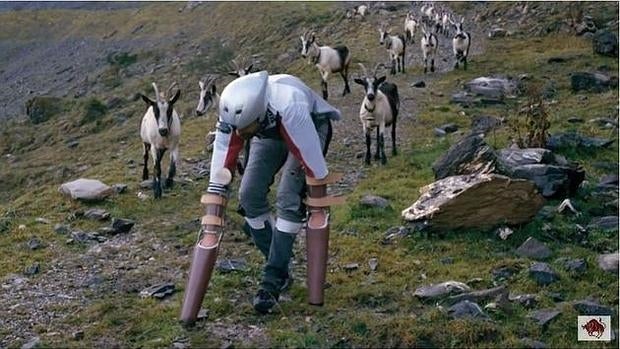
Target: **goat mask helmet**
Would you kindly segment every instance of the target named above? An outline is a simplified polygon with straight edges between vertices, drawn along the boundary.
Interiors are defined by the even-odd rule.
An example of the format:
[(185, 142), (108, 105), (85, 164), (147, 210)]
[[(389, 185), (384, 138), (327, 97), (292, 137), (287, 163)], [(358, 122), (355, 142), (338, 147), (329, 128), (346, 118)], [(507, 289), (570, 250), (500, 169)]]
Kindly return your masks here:
[(227, 123), (235, 127), (240, 135), (244, 129), (257, 127), (264, 120), (267, 109), (267, 94), (268, 72), (262, 71), (243, 76), (236, 79), (226, 86), (222, 92), (220, 97), (219, 110), (219, 117), (221, 122)]

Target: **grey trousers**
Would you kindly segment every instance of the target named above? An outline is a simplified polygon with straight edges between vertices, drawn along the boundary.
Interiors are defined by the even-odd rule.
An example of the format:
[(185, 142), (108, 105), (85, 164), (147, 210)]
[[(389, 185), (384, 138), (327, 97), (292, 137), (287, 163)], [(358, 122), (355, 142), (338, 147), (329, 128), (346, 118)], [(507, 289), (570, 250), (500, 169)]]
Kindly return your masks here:
[[(301, 223), (306, 217), (305, 207), (302, 201), (305, 191), (305, 174), (299, 161), (288, 151), (285, 141), (280, 138), (264, 138), (254, 137), (251, 141), (249, 159), (242, 178), (239, 191), (239, 201), (245, 212), (246, 217), (255, 218), (270, 212), (271, 208), (268, 199), (268, 193), (277, 173), (282, 169), (282, 174), (277, 190), (276, 208), (277, 217), (288, 221)], [(325, 155), (331, 136), (331, 123), (329, 119), (318, 117), (313, 119), (319, 138)]]

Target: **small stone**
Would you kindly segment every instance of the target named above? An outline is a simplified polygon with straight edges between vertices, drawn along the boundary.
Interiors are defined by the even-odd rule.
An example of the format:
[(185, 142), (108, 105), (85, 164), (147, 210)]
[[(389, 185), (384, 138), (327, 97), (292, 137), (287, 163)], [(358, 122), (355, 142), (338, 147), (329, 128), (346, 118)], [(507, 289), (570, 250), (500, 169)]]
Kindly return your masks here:
[(239, 259), (228, 259), (218, 260), (217, 265), (217, 269), (221, 272), (226, 273), (235, 271), (239, 271), (243, 272), (247, 270), (247, 267), (245, 259), (241, 258)]
[(369, 267), (371, 271), (376, 271), (378, 267), (378, 259), (376, 258), (370, 258), (368, 262)]
[(560, 258), (556, 260), (556, 263), (560, 263), (563, 264), (565, 269), (570, 272), (574, 272), (580, 274), (586, 271), (587, 265), (585, 259), (576, 259)]
[(527, 309), (530, 309), (534, 307), (538, 303), (538, 299), (536, 295), (532, 294), (522, 294), (524, 295), (509, 296), (509, 300), (514, 302), (515, 301), (517, 302)]
[(453, 123), (448, 123), (450, 124), (445, 124), (439, 127), (439, 129), (443, 130), (446, 133), (453, 133), (457, 131), (459, 126)]
[(498, 229), (496, 233), (502, 240), (505, 240), (511, 235), (515, 232), (514, 231), (508, 227), (501, 227), (499, 228)]
[(114, 219), (112, 223), (112, 229), (113, 227), (115, 233), (117, 234), (124, 233), (128, 233), (135, 224), (135, 222), (131, 220), (127, 219), (115, 218)]
[(424, 81), (418, 81), (410, 85), (413, 87), (419, 88), (423, 88), (427, 86), (426, 85)]
[(433, 132), (436, 137), (444, 137), (448, 134), (445, 131), (439, 128), (434, 128)]
[(146, 288), (139, 293), (144, 298), (151, 297), (159, 299), (162, 299), (174, 293), (175, 292), (175, 288), (174, 284), (170, 283), (162, 283), (164, 284), (159, 284)]
[(619, 223), (619, 216), (608, 216), (604, 217), (599, 217), (593, 218), (587, 228), (594, 229), (598, 229), (604, 231), (618, 231)]
[(208, 309), (201, 308), (197, 316), (197, 320), (202, 320), (207, 318), (209, 313), (208, 310)]
[(39, 273), (40, 269), (40, 265), (39, 263), (35, 263), (25, 268), (24, 273), (27, 276), (32, 276)]
[(47, 219), (40, 217), (39, 217), (35, 219), (35, 222), (41, 224), (50, 224), (51, 222)]
[(530, 277), (536, 281), (540, 285), (548, 285), (558, 280), (557, 274), (552, 270), (548, 264), (540, 262), (535, 263), (530, 267), (529, 272)]
[(149, 179), (147, 180), (145, 180), (140, 183), (140, 188), (145, 189), (151, 189), (153, 186), (153, 180)]
[(544, 309), (536, 311), (535, 311), (529, 314), (528, 317), (536, 321), (537, 324), (544, 327), (545, 326), (551, 321), (558, 316), (562, 312), (552, 309)]
[(422, 286), (415, 290), (414, 295), (415, 296), (423, 300), (430, 300), (437, 299), (461, 293), (470, 291), (472, 289), (470, 287), (463, 283), (455, 281), (448, 281), (438, 284), (434, 284)]
[(614, 312), (612, 308), (605, 306), (599, 304), (593, 301), (589, 300), (578, 300), (573, 305), (574, 309), (581, 315), (608, 315), (613, 316)]
[(79, 330), (72, 334), (72, 338), (77, 341), (84, 339), (84, 332), (85, 331)]
[(451, 257), (444, 257), (440, 259), (440, 263), (446, 265), (452, 264), (454, 263), (454, 259)]
[(43, 247), (42, 243), (36, 238), (31, 238), (27, 243), (28, 248), (31, 250), (35, 250), (39, 249)]
[(62, 224), (57, 224), (54, 226), (54, 230), (57, 234), (61, 234), (63, 235), (69, 233), (70, 229), (70, 227), (66, 225)]
[(95, 209), (91, 209), (87, 210), (84, 214), (84, 218), (85, 217), (89, 219), (98, 220), (100, 221), (108, 219), (110, 217), (110, 213), (107, 211), (103, 209), (97, 208), (93, 208)]
[(565, 297), (562, 293), (558, 292), (547, 292), (548, 296), (555, 302), (561, 302), (565, 301)]
[(602, 270), (616, 274), (618, 274), (619, 256), (618, 250), (614, 253), (598, 255), (597, 260), (599, 266)]
[(522, 338), (519, 340), (522, 345), (526, 348), (531, 349), (546, 349), (547, 345), (543, 342), (535, 340), (525, 337), (526, 338)]
[(464, 300), (455, 304), (448, 309), (448, 314), (454, 319), (470, 318), (483, 319), (488, 319), (488, 315), (485, 314), (477, 303), (466, 300)]
[(584, 123), (584, 119), (576, 117), (571, 117), (567, 119), (567, 122), (572, 123)]
[(560, 204), (557, 209), (558, 214), (559, 213), (571, 213), (579, 217), (580, 213), (577, 209), (575, 204), (569, 199), (564, 199)]
[(517, 247), (516, 253), (521, 256), (534, 259), (544, 259), (548, 258), (551, 254), (551, 252), (547, 246), (533, 237), (529, 237), (518, 249)]
[(388, 207), (391, 203), (386, 199), (378, 196), (366, 194), (361, 200), (360, 203), (363, 206), (378, 208), (384, 209)]
[(348, 272), (356, 270), (359, 268), (359, 264), (357, 263), (351, 263), (344, 265), (343, 269)]
[(73, 140), (66, 143), (67, 147), (71, 149), (75, 148), (79, 145), (79, 141), (75, 140)]
[(40, 347), (41, 341), (39, 337), (35, 337), (31, 339), (28, 342), (22, 345), (21, 349), (32, 349)]
[(120, 184), (115, 184), (111, 187), (119, 194), (121, 194), (127, 191), (128, 186), (127, 184), (119, 183)]

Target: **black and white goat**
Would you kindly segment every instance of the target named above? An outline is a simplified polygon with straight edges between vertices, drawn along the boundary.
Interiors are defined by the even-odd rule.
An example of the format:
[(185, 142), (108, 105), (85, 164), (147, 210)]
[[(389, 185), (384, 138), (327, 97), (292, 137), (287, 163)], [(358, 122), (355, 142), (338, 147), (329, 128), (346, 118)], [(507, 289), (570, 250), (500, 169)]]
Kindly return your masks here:
[(386, 48), (390, 57), (391, 67), (390, 72), (393, 76), (397, 72), (405, 73), (405, 56), (406, 42), (405, 37), (399, 34), (395, 35), (390, 35), (391, 29), (386, 28), (388, 24), (382, 23), (378, 30), (380, 34), (380, 44), (382, 45), (385, 43)]
[(311, 32), (306, 31), (300, 38), (302, 45), (301, 54), (304, 58), (309, 57), (318, 69), (321, 76), (321, 84), (323, 97), (326, 101), (328, 97), (327, 79), (330, 73), (340, 73), (344, 83), (343, 96), (351, 92), (348, 81), (348, 71), (351, 60), (351, 55), (349, 49), (345, 46), (337, 46), (333, 48), (328, 46), (319, 46), (316, 40), (315, 32)]
[(431, 25), (434, 18), (435, 10), (432, 4), (425, 4), (420, 8), (422, 21), (427, 25)]
[(392, 146), (392, 154), (397, 155), (396, 140), (396, 125), (400, 104), (397, 86), (392, 83), (385, 82), (386, 76), (377, 77), (377, 72), (378, 68), (384, 66), (381, 64), (377, 64), (371, 77), (363, 64), (359, 63), (363, 71), (364, 77), (354, 79), (355, 82), (365, 87), (365, 96), (360, 109), (360, 118), (365, 136), (366, 142), (366, 148), (365, 163), (370, 165), (371, 149), (371, 131), (376, 128), (377, 134), (375, 160), (380, 160), (382, 164), (386, 164), (387, 160), (385, 153), (384, 134), (386, 126), (391, 126)]
[(445, 37), (449, 36), (450, 31), (451, 17), (450, 13), (446, 11), (444, 11), (442, 15), (442, 31)]
[[(148, 155), (150, 150), (154, 163), (154, 172), (153, 189), (155, 198), (161, 198), (162, 194), (161, 175), (161, 162), (165, 152), (170, 150), (170, 162), (168, 174), (165, 183), (165, 187), (169, 188), (173, 186), (173, 181), (178, 163), (179, 157), (179, 142), (181, 134), (181, 126), (180, 119), (177, 113), (174, 109), (174, 105), (180, 96), (180, 91), (178, 88), (173, 97), (168, 98), (164, 95), (160, 95), (156, 84), (152, 83), (156, 97), (155, 102), (141, 93), (140, 96), (147, 105), (148, 109), (142, 119), (140, 133), (143, 144), (143, 159), (144, 163), (142, 179), (147, 180), (149, 176), (148, 169)], [(176, 84), (173, 84), (168, 90), (168, 96)]]
[(196, 115), (201, 116), (205, 114), (212, 105), (217, 110), (219, 103), (219, 93), (218, 95), (215, 82), (218, 77), (211, 75), (209, 75), (202, 79), (198, 82), (200, 89), (200, 95), (198, 104), (196, 108)]
[(428, 67), (428, 63), (430, 60), (430, 71), (433, 72), (435, 71), (434, 63), (438, 48), (438, 40), (436, 35), (426, 29), (426, 26), (423, 26), (422, 30), (423, 34), (421, 41), (421, 47), (423, 55), (424, 63), (424, 73), (427, 73)]
[(412, 12), (408, 12), (405, 18), (404, 26), (405, 34), (407, 41), (414, 44), (414, 40), (415, 34), (419, 25), (419, 21), (415, 19), (413, 14)]
[(453, 48), (453, 52), (455, 56), (456, 60), (455, 65), (455, 69), (458, 69), (459, 63), (463, 63), (464, 70), (467, 70), (467, 59), (470, 47), (471, 41), (471, 37), (469, 33), (464, 31), (463, 28), (464, 16), (459, 23), (452, 22), (455, 28), (456, 32), (454, 37), (452, 41)]

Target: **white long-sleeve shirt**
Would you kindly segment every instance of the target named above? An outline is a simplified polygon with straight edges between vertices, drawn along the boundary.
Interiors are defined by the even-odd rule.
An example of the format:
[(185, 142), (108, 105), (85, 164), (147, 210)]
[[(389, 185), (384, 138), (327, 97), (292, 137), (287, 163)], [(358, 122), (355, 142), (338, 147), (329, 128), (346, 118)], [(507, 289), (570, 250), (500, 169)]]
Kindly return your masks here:
[[(340, 111), (329, 104), (299, 79), (290, 75), (281, 74), (269, 76), (267, 92), (268, 106), (269, 111), (276, 116), (275, 121), (269, 128), (275, 127), (286, 143), (289, 150), (302, 164), (307, 176), (318, 179), (324, 179), (328, 173), (326, 162), (323, 155), (321, 144), (312, 119), (312, 114), (323, 114), (334, 120), (339, 120), (341, 116)], [(243, 141), (232, 128), (221, 125), (216, 133), (211, 164), (211, 174), (217, 173), (221, 169), (225, 167), (234, 173), (237, 158), (243, 146)]]

